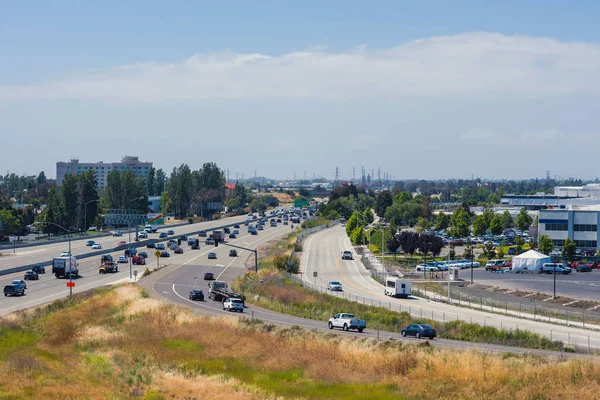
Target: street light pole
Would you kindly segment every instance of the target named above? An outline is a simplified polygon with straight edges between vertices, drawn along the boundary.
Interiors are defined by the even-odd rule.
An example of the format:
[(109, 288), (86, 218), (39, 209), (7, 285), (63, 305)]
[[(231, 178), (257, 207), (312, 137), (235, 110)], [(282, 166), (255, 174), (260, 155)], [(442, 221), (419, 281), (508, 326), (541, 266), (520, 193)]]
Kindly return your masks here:
[(473, 256), (474, 258), (473, 248), (470, 236), (469, 236), (468, 240), (470, 252), (471, 260), (470, 259), (471, 279), (471, 284), (473, 284)]
[(553, 281), (553, 299), (556, 299), (556, 256), (554, 256), (553, 268), (554, 272)]
[(85, 203), (84, 208), (84, 237), (88, 238), (87, 237), (87, 205), (93, 202), (97, 202), (101, 201), (98, 199), (94, 199), (96, 200), (91, 200)]

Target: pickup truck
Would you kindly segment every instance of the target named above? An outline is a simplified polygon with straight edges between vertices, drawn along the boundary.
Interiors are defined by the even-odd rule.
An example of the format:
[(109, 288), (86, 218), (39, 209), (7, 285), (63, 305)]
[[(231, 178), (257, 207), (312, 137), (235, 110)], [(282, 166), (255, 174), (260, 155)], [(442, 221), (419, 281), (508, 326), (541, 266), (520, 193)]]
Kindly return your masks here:
[(336, 315), (329, 319), (328, 324), (329, 329), (338, 328), (342, 328), (345, 332), (351, 329), (355, 329), (362, 333), (366, 326), (366, 321), (354, 317), (354, 315), (349, 313), (341, 313)]

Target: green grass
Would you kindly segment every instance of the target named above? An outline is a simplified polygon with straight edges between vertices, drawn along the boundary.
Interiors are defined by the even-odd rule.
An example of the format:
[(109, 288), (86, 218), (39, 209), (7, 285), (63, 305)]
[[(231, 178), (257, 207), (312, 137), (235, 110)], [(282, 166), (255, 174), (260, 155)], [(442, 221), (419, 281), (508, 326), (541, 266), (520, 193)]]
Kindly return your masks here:
[(189, 352), (201, 352), (205, 350), (203, 346), (193, 342), (180, 339), (170, 339), (163, 342), (163, 346), (168, 349)]
[(36, 344), (38, 339), (34, 333), (20, 329), (0, 328), (0, 360), (4, 360), (8, 354), (27, 349)]

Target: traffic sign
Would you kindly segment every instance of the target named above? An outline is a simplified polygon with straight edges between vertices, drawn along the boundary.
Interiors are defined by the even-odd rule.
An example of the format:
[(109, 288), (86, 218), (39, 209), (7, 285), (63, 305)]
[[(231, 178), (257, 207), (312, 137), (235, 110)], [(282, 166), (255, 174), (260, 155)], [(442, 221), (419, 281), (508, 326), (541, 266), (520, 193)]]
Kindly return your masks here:
[(156, 250), (154, 254), (157, 258), (160, 258), (161, 254), (161, 251), (160, 250)]
[(66, 285), (68, 287), (75, 287), (75, 282), (70, 281), (72, 282), (67, 282)]

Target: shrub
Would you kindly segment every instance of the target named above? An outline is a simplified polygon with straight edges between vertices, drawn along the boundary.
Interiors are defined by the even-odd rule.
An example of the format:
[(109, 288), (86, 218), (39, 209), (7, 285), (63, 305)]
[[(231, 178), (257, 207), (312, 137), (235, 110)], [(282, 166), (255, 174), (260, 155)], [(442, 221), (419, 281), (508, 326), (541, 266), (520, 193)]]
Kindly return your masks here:
[(286, 271), (290, 273), (294, 273), (295, 274), (299, 272), (300, 264), (300, 260), (296, 257), (289, 255), (277, 255), (273, 257), (273, 265), (280, 271)]

